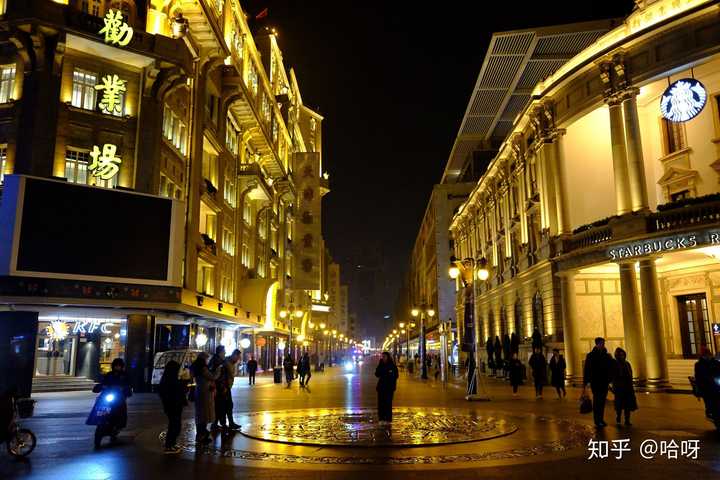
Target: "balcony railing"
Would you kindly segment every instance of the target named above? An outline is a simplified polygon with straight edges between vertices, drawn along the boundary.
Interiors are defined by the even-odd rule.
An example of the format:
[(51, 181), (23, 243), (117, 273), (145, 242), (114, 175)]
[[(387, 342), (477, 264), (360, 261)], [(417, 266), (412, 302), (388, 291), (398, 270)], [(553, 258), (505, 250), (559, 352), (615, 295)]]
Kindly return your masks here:
[(240, 164), (238, 170), (238, 176), (256, 176), (263, 186), (268, 194), (271, 195), (272, 191), (270, 186), (267, 182), (264, 174), (259, 164), (255, 163), (249, 163), (245, 164)]
[(649, 213), (635, 213), (603, 220), (587, 226), (580, 227), (570, 238), (563, 241), (563, 252), (565, 253), (598, 245), (611, 241), (617, 241), (638, 236), (697, 227), (704, 225), (720, 223), (720, 195), (708, 195), (708, 196), (683, 200), (658, 206), (658, 211)]
[(676, 208), (668, 209), (664, 208), (652, 214), (648, 220), (648, 230), (652, 232), (658, 232), (702, 225), (720, 222), (720, 199), (714, 199), (710, 201), (702, 203), (689, 203)]

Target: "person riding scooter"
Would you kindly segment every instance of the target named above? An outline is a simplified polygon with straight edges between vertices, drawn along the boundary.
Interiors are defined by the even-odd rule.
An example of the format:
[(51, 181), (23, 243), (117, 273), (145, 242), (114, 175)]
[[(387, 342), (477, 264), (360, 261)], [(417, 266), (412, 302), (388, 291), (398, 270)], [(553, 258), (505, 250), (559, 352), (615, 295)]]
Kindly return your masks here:
[(111, 364), (111, 371), (104, 375), (102, 382), (93, 388), (93, 392), (100, 393), (88, 418), (86, 424), (91, 425), (96, 425), (95, 440), (95, 447), (99, 449), (103, 436), (110, 436), (112, 441), (116, 440), (119, 431), (127, 425), (127, 408), (126, 399), (132, 395), (132, 391), (125, 369), (125, 362), (117, 357)]

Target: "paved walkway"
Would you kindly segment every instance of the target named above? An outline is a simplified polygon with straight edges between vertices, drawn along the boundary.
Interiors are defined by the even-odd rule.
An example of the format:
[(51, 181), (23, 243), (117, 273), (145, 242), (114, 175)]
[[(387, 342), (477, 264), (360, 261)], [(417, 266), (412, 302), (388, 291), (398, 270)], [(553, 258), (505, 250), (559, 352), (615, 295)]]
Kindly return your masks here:
[[(522, 386), (518, 397), (513, 397), (509, 385), (493, 378), (486, 383), (491, 402), (465, 402), (463, 386), (453, 383), (445, 386), (434, 380), (422, 381), (402, 374), (395, 399), (397, 424), (387, 429), (373, 423), (372, 414), (375, 398), (372, 364), (359, 371), (347, 372), (338, 367), (313, 375), (309, 389), (273, 384), (270, 377), (259, 378), (256, 387), (250, 387), (239, 377), (234, 392), (236, 417), (251, 437), (240, 434), (230, 437), (217, 436), (209, 449), (195, 449), (190, 409), (186, 410), (185, 450), (178, 456), (160, 455), (163, 420), (157, 396), (145, 393), (131, 398), (129, 424), (118, 446), (92, 450), (92, 428), (83, 424), (95, 396), (85, 393), (39, 394), (36, 416), (25, 423), (37, 433), (40, 444), (28, 463), (19, 463), (0, 456), (0, 478), (94, 479), (115, 478), (263, 478), (300, 480), (306, 478), (366, 479), (369, 470), (378, 478), (584, 478), (667, 478), (671, 475), (715, 478), (720, 472), (720, 440), (703, 415), (702, 405), (691, 396), (674, 394), (639, 395), (640, 410), (633, 418), (633, 428), (615, 426), (610, 408), (606, 420), (612, 425), (597, 435), (591, 425), (591, 417), (578, 415), (578, 390), (569, 389), (567, 398), (559, 400), (551, 390), (540, 400), (535, 400), (532, 386)], [(588, 460), (587, 442), (592, 438), (598, 441), (628, 439), (631, 450), (620, 459)], [(677, 442), (679, 459), (667, 459), (668, 453), (651, 460), (642, 459), (639, 450), (642, 441)], [(415, 430), (422, 441), (412, 447), (402, 442), (394, 446), (382, 446), (352, 441), (373, 438), (386, 442), (411, 438)], [(689, 440), (699, 440), (700, 451), (697, 459), (683, 458), (679, 447)], [(439, 444), (432, 439), (475, 435), (483, 437), (486, 432), (493, 433), (485, 438), (462, 443)]]

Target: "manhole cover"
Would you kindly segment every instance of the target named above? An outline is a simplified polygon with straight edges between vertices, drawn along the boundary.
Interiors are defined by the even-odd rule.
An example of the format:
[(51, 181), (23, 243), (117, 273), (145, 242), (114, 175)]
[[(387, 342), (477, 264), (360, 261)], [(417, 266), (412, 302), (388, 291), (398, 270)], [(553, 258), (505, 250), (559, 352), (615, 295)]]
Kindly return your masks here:
[(381, 424), (377, 418), (376, 411), (370, 409), (336, 410), (318, 410), (299, 412), (265, 412), (248, 416), (249, 422), (243, 425), (242, 434), (251, 438), (276, 442), (307, 445), (360, 446), (411, 446), (434, 445), (470, 442), (490, 439), (510, 434), (518, 430), (516, 425), (502, 418), (490, 415), (486, 416), (444, 410), (399, 408), (393, 410), (393, 423)]

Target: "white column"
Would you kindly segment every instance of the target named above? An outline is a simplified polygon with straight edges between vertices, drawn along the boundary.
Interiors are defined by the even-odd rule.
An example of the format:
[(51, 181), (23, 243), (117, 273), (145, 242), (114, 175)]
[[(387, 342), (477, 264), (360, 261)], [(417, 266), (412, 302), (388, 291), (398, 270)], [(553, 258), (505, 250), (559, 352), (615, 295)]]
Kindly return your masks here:
[(636, 100), (636, 96), (639, 91), (636, 89), (631, 89), (627, 93), (622, 103), (625, 127), (626, 157), (627, 155), (629, 187), (631, 202), (632, 211), (648, 210), (648, 196), (640, 130)]
[(662, 389), (668, 386), (668, 377), (667, 358), (659, 296), (659, 288), (654, 258), (645, 258), (640, 260), (640, 282), (641, 286), (645, 345), (647, 349), (647, 387), (653, 389)]
[(567, 381), (571, 384), (581, 384), (583, 375), (582, 368), (582, 353), (579, 348), (578, 343), (578, 331), (577, 324), (578, 320), (576, 303), (575, 276), (575, 272), (563, 272), (560, 276), (561, 295), (564, 347), (567, 367), (566, 374)]
[(642, 320), (640, 315), (639, 302), (634, 262), (628, 262), (619, 264), (620, 274), (620, 284), (623, 322), (625, 341), (625, 349), (627, 353), (628, 360), (632, 365), (635, 382), (643, 386), (647, 378), (646, 371), (646, 361), (644, 344), (643, 339)]
[(620, 106), (615, 99), (608, 101), (610, 125), (611, 143), (613, 162), (613, 166), (616, 200), (616, 211), (618, 215), (622, 215), (631, 211), (630, 191), (629, 186), (623, 120), (622, 111)]
[(565, 132), (564, 130), (559, 130), (554, 137), (554, 142), (547, 147), (552, 153), (552, 168), (555, 197), (555, 207), (557, 222), (557, 233), (561, 235), (571, 233), (570, 227), (569, 214), (567, 204), (567, 188), (565, 184), (565, 173), (564, 158), (562, 144), (562, 138)]

